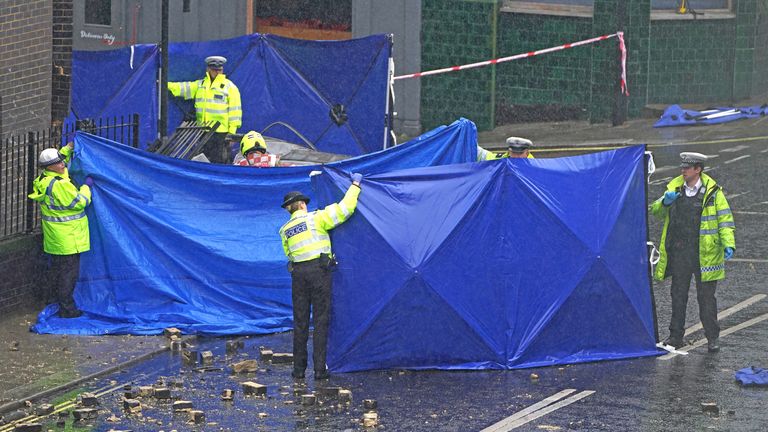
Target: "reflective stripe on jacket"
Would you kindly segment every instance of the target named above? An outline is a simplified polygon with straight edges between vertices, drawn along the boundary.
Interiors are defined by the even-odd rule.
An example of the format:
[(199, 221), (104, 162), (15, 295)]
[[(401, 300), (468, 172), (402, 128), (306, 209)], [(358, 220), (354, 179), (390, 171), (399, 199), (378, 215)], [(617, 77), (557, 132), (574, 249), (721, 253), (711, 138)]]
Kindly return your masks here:
[(328, 232), (348, 219), (356, 209), (360, 188), (353, 185), (348, 190), (341, 201), (330, 205), (321, 210), (317, 210), (309, 213), (302, 210), (295, 211), (287, 223), (282, 226), (279, 231), (284, 251), (290, 262), (302, 262), (317, 258), (322, 254), (332, 254), (330, 238)]
[(220, 133), (235, 133), (242, 123), (242, 114), (241, 99), (239, 89), (223, 74), (218, 74), (212, 83), (207, 73), (204, 79), (187, 82), (168, 82), (168, 88), (174, 96), (186, 99), (195, 99), (196, 121), (203, 122), (218, 121), (220, 124), (216, 131)]
[(90, 247), (88, 220), (84, 210), (91, 203), (91, 189), (86, 185), (82, 185), (79, 189), (71, 182), (67, 171), (60, 174), (46, 170), (33, 181), (33, 191), (28, 197), (41, 205), (44, 252), (55, 255), (69, 255), (88, 251)]
[[(703, 185), (706, 189), (703, 199), (701, 220), (699, 230), (699, 258), (702, 280), (707, 282), (725, 278), (724, 248), (729, 247), (735, 249), (735, 225), (732, 212), (721, 188), (711, 177), (702, 172), (701, 179)], [(670, 211), (674, 211), (674, 204), (665, 207), (662, 202), (663, 196), (651, 204), (651, 212), (656, 218), (665, 219), (659, 248), (660, 252), (660, 259), (656, 266), (653, 277), (659, 281), (670, 275), (666, 272), (668, 263), (668, 254), (666, 248), (666, 243), (670, 218)], [(685, 194), (682, 190), (684, 181), (683, 177), (679, 176), (670, 181), (665, 191), (677, 191)]]
[[(478, 152), (477, 150), (477, 161), (495, 160), (505, 158), (509, 158), (509, 152), (502, 152), (498, 153), (487, 150), (477, 145)], [(529, 152), (527, 158), (534, 158), (534, 156)]]

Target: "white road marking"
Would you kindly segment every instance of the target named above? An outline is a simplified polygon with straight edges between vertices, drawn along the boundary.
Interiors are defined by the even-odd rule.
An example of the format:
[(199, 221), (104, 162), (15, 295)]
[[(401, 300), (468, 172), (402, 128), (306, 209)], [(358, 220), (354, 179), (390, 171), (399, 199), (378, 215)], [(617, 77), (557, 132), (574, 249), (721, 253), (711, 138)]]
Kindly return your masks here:
[(756, 263), (768, 263), (768, 259), (757, 259), (737, 258), (733, 258), (729, 261), (739, 262)]
[(681, 168), (678, 166), (663, 166), (655, 169), (654, 174), (656, 174), (662, 172), (673, 170), (678, 170)]
[(766, 212), (745, 211), (733, 211), (734, 214), (754, 215), (764, 216), (768, 216), (768, 213)]
[[(764, 294), (758, 294), (729, 308), (728, 308), (717, 314), (717, 319), (720, 320), (753, 304), (763, 299), (768, 295)], [(703, 328), (702, 324), (699, 323), (691, 327), (686, 330), (684, 335), (687, 336)]]
[[(763, 321), (768, 320), (768, 313), (766, 313), (737, 325), (721, 331), (720, 336), (721, 338), (744, 328), (746, 328)], [(707, 339), (704, 338), (694, 342), (692, 345), (688, 345), (678, 350), (688, 352), (694, 349), (707, 344)], [(662, 360), (667, 360), (675, 357), (678, 355), (671, 353), (658, 357)]]
[(482, 430), (481, 432), (497, 432), (508, 429), (504, 429), (508, 424), (518, 419), (554, 403), (577, 390), (573, 389), (565, 389), (534, 404)]
[(498, 431), (500, 432), (504, 432), (512, 430), (520, 426), (524, 425), (549, 413), (569, 405), (595, 393), (595, 391), (589, 390), (585, 390), (547, 407), (529, 414), (514, 421), (505, 428)]
[(765, 150), (761, 150), (760, 153), (764, 153), (768, 152), (768, 149), (763, 149)]
[(750, 148), (751, 147), (747, 145), (737, 145), (739, 146), (731, 147), (719, 150), (719, 152), (731, 153), (740, 151), (746, 149)]
[(751, 157), (751, 155), (743, 155), (738, 157), (724, 162), (724, 164), (728, 164), (744, 159)]
[(665, 178), (658, 179), (650, 182), (649, 184), (653, 185), (666, 183), (672, 179), (672, 177), (663, 177)]
[(746, 192), (731, 194), (728, 195), (728, 198), (729, 200), (736, 197), (748, 194), (752, 191), (746, 191)]

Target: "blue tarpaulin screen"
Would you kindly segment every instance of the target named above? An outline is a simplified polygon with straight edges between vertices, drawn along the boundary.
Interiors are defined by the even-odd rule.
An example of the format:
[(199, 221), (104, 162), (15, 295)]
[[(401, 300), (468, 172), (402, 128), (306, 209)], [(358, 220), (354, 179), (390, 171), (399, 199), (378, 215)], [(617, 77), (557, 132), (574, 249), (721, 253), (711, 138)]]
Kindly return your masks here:
[(768, 114), (768, 104), (743, 107), (719, 107), (701, 111), (685, 109), (677, 105), (672, 105), (667, 108), (654, 125), (657, 128), (661, 127), (724, 123), (742, 119), (762, 117)]
[[(345, 41), (315, 41), (297, 40), (271, 35), (254, 34), (226, 40), (173, 43), (169, 45), (169, 81), (189, 81), (203, 78), (205, 73), (204, 58), (211, 55), (226, 56), (225, 74), (240, 88), (243, 109), (243, 125), (238, 132), (260, 131), (277, 121), (289, 124), (310, 141), (318, 150), (340, 154), (359, 155), (383, 149), (385, 140), (385, 120), (387, 116), (387, 94), (389, 58), (391, 54), (391, 41), (387, 35), (376, 35)], [(132, 47), (107, 51), (73, 51), (72, 106), (70, 120), (137, 113), (141, 116), (140, 144), (143, 149), (157, 136), (158, 98), (156, 82), (161, 55), (156, 45), (137, 45)], [(169, 94), (169, 134), (182, 122), (185, 113), (193, 110), (192, 101), (184, 101)], [(274, 126), (267, 131), (268, 135), (301, 144), (301, 140), (284, 126)], [(348, 121), (340, 126), (330, 118), (330, 109), (337, 104), (344, 105)]]
[[(308, 174), (320, 166), (262, 169), (208, 164), (175, 159), (138, 150), (92, 135), (77, 133), (75, 140), (75, 156), (70, 168), (74, 179), (80, 182), (86, 174), (94, 178), (93, 203), (88, 209), (92, 249), (82, 255), (80, 277), (75, 293), (76, 304), (87, 314), (77, 319), (61, 319), (53, 315), (56, 306), (50, 306), (41, 313), (33, 330), (44, 333), (105, 334), (109, 333), (156, 334), (171, 325), (187, 333), (224, 334), (251, 334), (290, 330), (292, 326), (290, 278), (277, 229), (288, 219), (288, 214), (280, 207), (284, 194), (292, 190), (302, 190), (312, 198), (311, 208), (316, 203)], [(477, 132), (473, 122), (461, 119), (448, 126), (440, 127), (412, 141), (386, 150), (331, 164), (341, 170), (371, 175), (404, 168), (462, 163), (475, 160), (477, 150)]]
[[(365, 178), (356, 214), (333, 232), (333, 251), (342, 258), (334, 277), (333, 306), (327, 364), (335, 372), (393, 368), (488, 369), (518, 368), (657, 355), (646, 245), (646, 209), (643, 146), (574, 157), (550, 159), (507, 159), (489, 162), (394, 171)], [(312, 178), (322, 204), (340, 199), (349, 182), (344, 172), (329, 167), (323, 175)]]

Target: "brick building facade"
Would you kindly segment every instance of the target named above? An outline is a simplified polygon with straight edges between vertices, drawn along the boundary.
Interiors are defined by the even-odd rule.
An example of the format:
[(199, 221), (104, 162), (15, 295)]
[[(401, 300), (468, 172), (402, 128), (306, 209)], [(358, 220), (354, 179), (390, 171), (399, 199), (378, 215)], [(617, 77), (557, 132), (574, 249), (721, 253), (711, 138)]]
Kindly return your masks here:
[(3, 79), (0, 83), (0, 124), (2, 128), (0, 136), (4, 138), (11, 133), (19, 133), (49, 126), (51, 118), (51, 71), (52, 39), (52, 0), (2, 0), (0, 4), (0, 66), (3, 72)]

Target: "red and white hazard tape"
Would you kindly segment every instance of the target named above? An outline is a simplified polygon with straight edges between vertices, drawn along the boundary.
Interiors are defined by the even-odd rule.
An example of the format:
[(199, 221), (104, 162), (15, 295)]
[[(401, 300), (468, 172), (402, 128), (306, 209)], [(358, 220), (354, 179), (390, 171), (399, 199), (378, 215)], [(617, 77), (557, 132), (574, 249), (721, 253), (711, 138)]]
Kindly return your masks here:
[(627, 96), (629, 95), (626, 77), (626, 60), (627, 54), (623, 32), (616, 33), (602, 36), (549, 48), (511, 56), (463, 65), (398, 76), (392, 79), (397, 80), (411, 78), (417, 78), (425, 76), (434, 75), (450, 72), (475, 68), (495, 64), (526, 58), (562, 50), (593, 43), (615, 37), (618, 37), (622, 68), (621, 77), (621, 92)]

